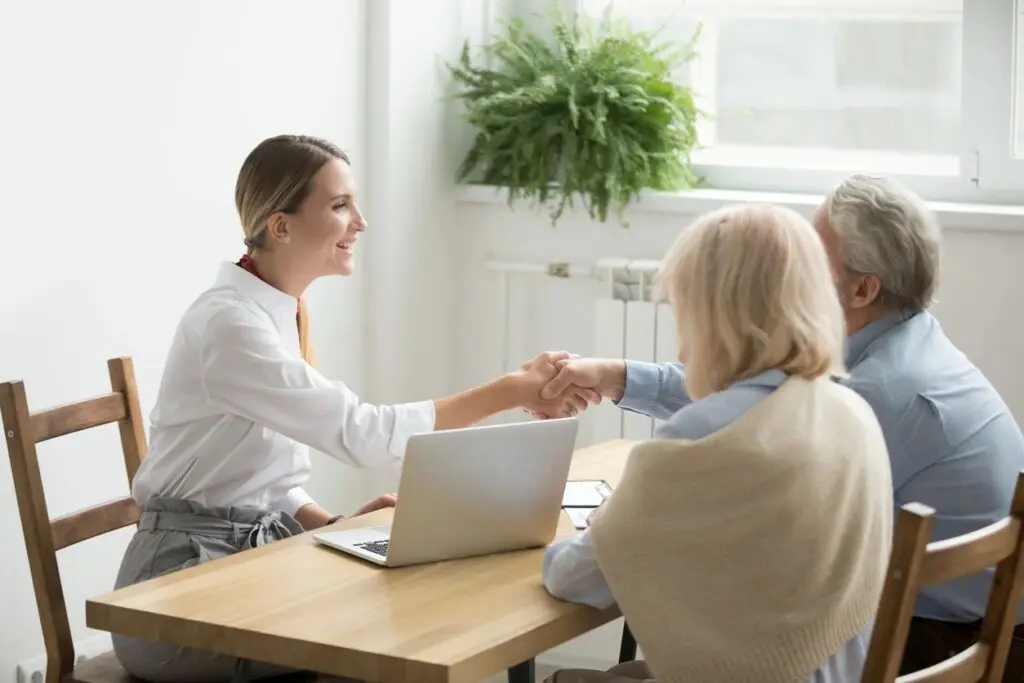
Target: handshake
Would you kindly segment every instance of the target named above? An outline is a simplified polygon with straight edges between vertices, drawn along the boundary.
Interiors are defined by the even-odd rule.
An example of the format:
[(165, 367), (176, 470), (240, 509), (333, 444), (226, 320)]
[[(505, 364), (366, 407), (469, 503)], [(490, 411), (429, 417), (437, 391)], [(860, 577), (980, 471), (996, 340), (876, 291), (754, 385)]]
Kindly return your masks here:
[(625, 361), (620, 359), (604, 359), (582, 358), (564, 351), (543, 353), (528, 362), (509, 376), (517, 393), (516, 403), (536, 418), (543, 419), (571, 417), (606, 398), (617, 400), (621, 398), (625, 388)]

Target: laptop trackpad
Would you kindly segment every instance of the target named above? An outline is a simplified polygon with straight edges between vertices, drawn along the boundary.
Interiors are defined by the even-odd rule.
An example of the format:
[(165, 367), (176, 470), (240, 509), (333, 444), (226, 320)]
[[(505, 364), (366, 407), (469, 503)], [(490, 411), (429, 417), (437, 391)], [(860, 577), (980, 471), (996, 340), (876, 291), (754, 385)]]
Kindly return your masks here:
[(366, 543), (374, 543), (388, 540), (390, 535), (390, 526), (375, 526), (365, 528), (345, 530), (343, 533), (344, 542), (349, 545), (354, 545)]

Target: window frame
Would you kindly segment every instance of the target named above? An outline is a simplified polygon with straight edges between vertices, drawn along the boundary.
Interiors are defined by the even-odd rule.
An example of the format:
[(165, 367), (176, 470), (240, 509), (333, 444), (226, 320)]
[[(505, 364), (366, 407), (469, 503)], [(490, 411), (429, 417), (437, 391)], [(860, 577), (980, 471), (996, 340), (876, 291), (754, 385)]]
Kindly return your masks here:
[[(1017, 18), (1024, 9), (1024, 0), (964, 0), (962, 15), (963, 38), (962, 49), (961, 127), (959, 145), (959, 173), (926, 173), (907, 164), (865, 164), (862, 160), (871, 153), (840, 153), (820, 164), (804, 164), (800, 167), (772, 165), (761, 160), (757, 163), (746, 163), (734, 158), (724, 164), (713, 148), (694, 155), (694, 170), (705, 179), (705, 186), (713, 189), (781, 193), (821, 193), (854, 172), (870, 172), (891, 175), (927, 199), (938, 201), (1005, 204), (1024, 203), (1024, 158), (1015, 158), (1016, 42)], [(502, 7), (489, 13), (492, 18), (513, 11), (537, 21), (551, 10), (550, 0), (484, 0)], [(567, 18), (579, 16), (580, 0), (556, 0)], [(622, 16), (629, 0), (616, 2), (617, 12)], [(973, 79), (970, 74), (985, 74)]]

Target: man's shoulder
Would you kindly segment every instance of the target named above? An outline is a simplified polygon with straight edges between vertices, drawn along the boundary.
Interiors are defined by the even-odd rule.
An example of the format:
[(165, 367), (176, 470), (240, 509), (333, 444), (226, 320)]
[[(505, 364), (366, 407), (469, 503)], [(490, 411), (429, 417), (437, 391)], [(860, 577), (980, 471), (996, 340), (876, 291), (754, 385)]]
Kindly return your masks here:
[(843, 382), (863, 397), (877, 409), (881, 406), (898, 408), (934, 393), (946, 393), (950, 383), (971, 376), (976, 382), (987, 383), (983, 375), (964, 353), (947, 337), (938, 322), (930, 312), (924, 311), (903, 322), (869, 346), (865, 353), (849, 371), (849, 377)]
[(925, 451), (933, 458), (940, 450), (954, 450), (969, 439), (996, 439), (1004, 427), (1017, 432), (1018, 428), (1001, 396), (981, 370), (946, 336), (933, 318), (917, 325), (918, 329), (904, 337), (896, 336), (868, 352), (851, 371), (844, 383), (865, 399), (873, 408), (887, 435), (903, 448)]

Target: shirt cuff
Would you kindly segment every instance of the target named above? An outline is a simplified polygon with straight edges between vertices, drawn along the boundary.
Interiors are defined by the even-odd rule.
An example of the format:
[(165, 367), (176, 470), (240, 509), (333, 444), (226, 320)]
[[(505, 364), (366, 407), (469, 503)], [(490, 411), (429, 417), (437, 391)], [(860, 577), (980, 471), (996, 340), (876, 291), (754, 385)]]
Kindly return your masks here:
[(282, 510), (290, 516), (294, 517), (298, 510), (307, 505), (315, 502), (311, 496), (301, 487), (295, 487), (288, 491), (283, 501)]
[(435, 404), (432, 400), (412, 403), (400, 404), (393, 406), (395, 412), (394, 419), (394, 426), (388, 448), (389, 452), (394, 458), (403, 459), (407, 442), (410, 437), (417, 434), (433, 432), (435, 428)]
[(627, 360), (625, 364), (626, 368), (626, 376), (625, 387), (622, 397), (616, 404), (621, 408), (649, 415), (657, 405), (660, 394), (661, 382), (660, 366), (655, 363), (632, 361)]

